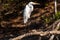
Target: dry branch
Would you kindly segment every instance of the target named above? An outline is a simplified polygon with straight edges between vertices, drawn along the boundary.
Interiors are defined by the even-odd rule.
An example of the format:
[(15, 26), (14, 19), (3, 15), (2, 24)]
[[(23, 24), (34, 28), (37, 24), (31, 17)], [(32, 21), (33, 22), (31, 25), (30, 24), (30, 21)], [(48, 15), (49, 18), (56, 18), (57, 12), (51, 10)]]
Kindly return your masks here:
[(32, 32), (34, 33), (30, 32), (32, 33), (27, 33), (19, 36), (12, 39), (10, 40), (18, 40), (19, 39), (20, 40), (25, 37), (28, 36), (32, 35), (36, 35), (45, 36), (49, 34), (60, 34), (60, 31), (48, 31), (44, 32)]
[(46, 28), (46, 29), (50, 29), (52, 26), (53, 30), (58, 30), (60, 25), (60, 19), (56, 21), (53, 23), (53, 24)]

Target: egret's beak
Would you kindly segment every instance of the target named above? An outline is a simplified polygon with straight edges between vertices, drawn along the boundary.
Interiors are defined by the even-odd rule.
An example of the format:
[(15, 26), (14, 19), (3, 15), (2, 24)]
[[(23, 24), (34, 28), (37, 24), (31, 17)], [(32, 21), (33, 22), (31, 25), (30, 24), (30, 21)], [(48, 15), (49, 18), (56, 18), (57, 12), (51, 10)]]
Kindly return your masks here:
[(40, 3), (37, 3), (33, 2), (33, 5), (40, 5)]

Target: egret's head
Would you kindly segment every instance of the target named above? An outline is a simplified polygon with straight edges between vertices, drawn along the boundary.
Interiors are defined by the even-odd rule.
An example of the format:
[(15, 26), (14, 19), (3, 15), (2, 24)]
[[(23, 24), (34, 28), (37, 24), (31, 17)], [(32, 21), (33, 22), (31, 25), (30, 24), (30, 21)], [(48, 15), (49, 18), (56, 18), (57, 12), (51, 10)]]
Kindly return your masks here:
[(34, 5), (39, 5), (39, 3), (31, 2), (29, 2), (29, 4)]

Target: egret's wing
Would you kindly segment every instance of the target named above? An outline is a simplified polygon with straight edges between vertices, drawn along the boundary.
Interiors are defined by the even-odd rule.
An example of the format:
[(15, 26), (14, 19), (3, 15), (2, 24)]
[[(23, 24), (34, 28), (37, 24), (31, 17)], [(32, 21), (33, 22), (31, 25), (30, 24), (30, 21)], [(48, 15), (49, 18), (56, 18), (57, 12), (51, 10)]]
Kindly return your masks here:
[(24, 10), (24, 15), (23, 13), (24, 19), (24, 23), (28, 22), (27, 21), (27, 17), (26, 10)]
[(24, 18), (24, 22), (25, 24), (28, 20), (29, 16), (29, 9), (30, 11), (29, 7), (26, 6), (24, 10), (24, 15), (23, 13)]

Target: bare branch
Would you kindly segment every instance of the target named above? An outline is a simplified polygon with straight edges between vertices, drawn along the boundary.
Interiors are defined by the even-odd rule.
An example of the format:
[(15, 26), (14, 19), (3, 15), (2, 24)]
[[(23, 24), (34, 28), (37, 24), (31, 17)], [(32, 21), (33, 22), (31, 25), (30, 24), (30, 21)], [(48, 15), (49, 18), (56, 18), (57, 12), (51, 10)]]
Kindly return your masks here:
[[(25, 37), (28, 36), (32, 35), (36, 35), (45, 36), (49, 34), (60, 34), (60, 31), (48, 31), (44, 32), (32, 32), (34, 33), (30, 32), (32, 33), (27, 33), (19, 36), (12, 39), (10, 40), (18, 40), (19, 39), (20, 40)], [(53, 37), (53, 36), (52, 35), (52, 37)]]

